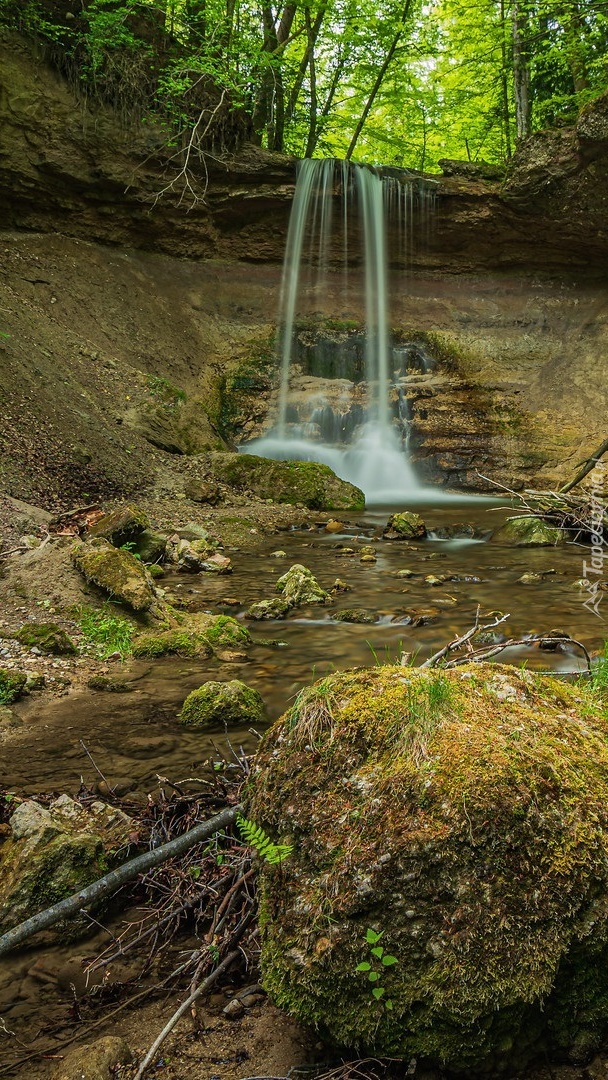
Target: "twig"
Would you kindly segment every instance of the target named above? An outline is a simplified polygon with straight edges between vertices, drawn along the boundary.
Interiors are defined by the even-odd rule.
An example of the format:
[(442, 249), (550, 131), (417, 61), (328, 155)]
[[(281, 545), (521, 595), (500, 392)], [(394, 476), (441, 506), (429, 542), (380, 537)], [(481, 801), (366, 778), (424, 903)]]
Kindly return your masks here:
[(479, 622), (480, 614), (479, 606), (476, 613), (475, 624), (464, 634), (450, 642), (440, 650), (427, 659), (420, 667), (425, 668), (434, 667), (443, 657), (467, 644), (477, 633), (492, 629), (504, 622), (510, 617), (510, 613), (505, 614), (499, 613), (500, 618), (496, 617), (494, 621), (481, 626)]
[(146, 1070), (153, 1060), (157, 1051), (182, 1017), (188, 1010), (195, 1000), (208, 990), (239, 956), (239, 949), (234, 949), (224, 959), (193, 993), (192, 992), (171, 1017), (144, 1057), (133, 1080), (142, 1080)]
[(104, 775), (97, 765), (87, 747), (81, 738), (79, 742), (94, 768), (113, 796), (115, 794), (115, 790), (109, 783)]

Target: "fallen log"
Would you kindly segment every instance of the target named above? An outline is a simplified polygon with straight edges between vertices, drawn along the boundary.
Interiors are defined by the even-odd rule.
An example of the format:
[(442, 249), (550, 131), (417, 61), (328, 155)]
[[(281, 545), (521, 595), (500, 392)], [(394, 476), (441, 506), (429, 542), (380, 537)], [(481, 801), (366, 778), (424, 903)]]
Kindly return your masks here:
[(55, 904), (8, 931), (0, 937), (0, 957), (16, 947), (33, 935), (56, 924), (60, 920), (79, 913), (86, 907), (116, 891), (129, 881), (174, 857), (181, 855), (191, 847), (217, 833), (235, 822), (237, 815), (244, 809), (240, 804), (232, 808), (228, 808), (173, 840), (152, 850), (139, 855), (71, 896)]

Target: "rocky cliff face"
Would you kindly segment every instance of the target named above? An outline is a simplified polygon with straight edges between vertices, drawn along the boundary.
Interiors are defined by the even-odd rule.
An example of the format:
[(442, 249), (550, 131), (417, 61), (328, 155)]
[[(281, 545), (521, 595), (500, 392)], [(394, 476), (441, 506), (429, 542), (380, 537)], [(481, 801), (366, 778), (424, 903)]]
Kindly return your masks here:
[[(58, 75), (22, 40), (0, 40), (0, 214), (2, 219), (1, 314), (0, 464), (4, 490), (61, 503), (84, 491), (98, 495), (142, 485), (174, 454), (195, 452), (250, 433), (263, 422), (272, 393), (272, 338), (286, 230), (295, 181), (295, 161), (252, 148), (198, 178), (195, 202), (184, 194), (160, 131), (125, 132), (109, 112), (87, 113)], [(601, 101), (583, 115), (576, 130), (540, 134), (520, 147), (507, 182), (487, 179), (457, 167), (438, 181), (434, 224), (426, 243), (415, 237), (408, 268), (393, 260), (391, 323), (402, 336), (423, 336), (437, 362), (433, 377), (408, 386), (413, 422), (412, 447), (425, 473), (445, 482), (483, 488), (478, 473), (515, 486), (556, 483), (605, 436), (605, 358), (608, 345), (608, 307), (605, 280), (608, 242), (608, 100)], [(338, 273), (314, 316), (361, 320), (363, 304), (355, 289), (350, 311), (342, 311)]]

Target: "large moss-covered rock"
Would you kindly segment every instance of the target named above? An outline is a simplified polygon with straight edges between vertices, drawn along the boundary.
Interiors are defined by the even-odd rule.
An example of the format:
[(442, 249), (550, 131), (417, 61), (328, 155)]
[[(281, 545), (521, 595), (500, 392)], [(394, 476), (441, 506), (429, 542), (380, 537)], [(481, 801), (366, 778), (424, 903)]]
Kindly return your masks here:
[(187, 616), (187, 628), (202, 635), (209, 644), (215, 648), (235, 648), (250, 645), (252, 641), (251, 635), (246, 627), (230, 616), (224, 615), (212, 615), (205, 613), (195, 613)]
[[(337, 1043), (367, 1053), (424, 1059), (458, 1070), (497, 1070), (522, 1064), (544, 1051), (579, 1060), (599, 1046), (608, 1033), (608, 725), (605, 705), (589, 690), (507, 667), (472, 665), (449, 671), (388, 667), (331, 675), (305, 692), (267, 734), (253, 768), (247, 814), (276, 841), (292, 843), (293, 853), (279, 868), (264, 864), (261, 873), (262, 972), (265, 988), (279, 1006)], [(382, 937), (376, 945), (365, 938), (369, 928)], [(396, 958), (384, 966), (382, 955)]]
[(276, 589), (290, 606), (324, 603), (331, 602), (331, 597), (319, 584), (310, 570), (301, 564), (293, 564), (288, 571), (277, 580)]
[(394, 539), (407, 540), (426, 536), (426, 528), (424, 520), (416, 513), (409, 511), (406, 511), (392, 515), (389, 519), (383, 535), (387, 539)]
[(533, 516), (519, 517), (509, 518), (492, 536), (491, 540), (518, 546), (553, 546), (565, 542), (568, 534), (563, 530), (554, 526), (540, 518)]
[(238, 679), (227, 682), (208, 681), (187, 696), (179, 716), (183, 725), (199, 728), (213, 727), (223, 723), (229, 724), (262, 723), (265, 718), (265, 710), (263, 700), (258, 692)]
[(116, 548), (104, 540), (100, 539), (78, 545), (71, 554), (75, 565), (89, 582), (97, 586), (114, 598), (125, 603), (137, 612), (150, 610), (156, 599), (152, 581), (141, 561), (134, 557), (129, 551)]
[(212, 649), (204, 636), (180, 627), (162, 631), (150, 632), (139, 635), (133, 644), (133, 657), (138, 658), (157, 658), (167, 655), (178, 655), (184, 657), (209, 657), (212, 653)]
[(87, 531), (88, 538), (101, 538), (106, 539), (116, 546), (120, 546), (126, 543), (135, 543), (140, 536), (149, 525), (149, 521), (145, 513), (133, 505), (125, 504), (109, 512)]
[(15, 632), (14, 637), (22, 644), (28, 647), (37, 647), (42, 653), (54, 655), (67, 655), (76, 653), (75, 646), (67, 633), (54, 623), (39, 623), (29, 622), (24, 624)]
[(313, 462), (287, 461), (276, 461), (248, 454), (227, 454), (211, 454), (211, 466), (217, 478), (233, 488), (251, 491), (263, 499), (271, 499), (279, 503), (300, 503), (315, 510), (363, 510), (366, 498), (359, 489), (337, 477), (328, 466)]

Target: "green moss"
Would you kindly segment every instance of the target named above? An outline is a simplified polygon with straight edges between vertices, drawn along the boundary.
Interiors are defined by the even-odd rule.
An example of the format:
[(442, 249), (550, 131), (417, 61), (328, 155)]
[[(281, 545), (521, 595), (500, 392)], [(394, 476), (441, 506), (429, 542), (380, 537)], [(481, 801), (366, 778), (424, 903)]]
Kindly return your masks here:
[(180, 719), (183, 725), (199, 728), (211, 727), (224, 723), (228, 724), (263, 723), (265, 718), (265, 710), (263, 700), (258, 692), (239, 680), (234, 680), (225, 683), (209, 681), (188, 695), (181, 710)]
[(314, 462), (286, 461), (275, 461), (248, 454), (217, 454), (212, 456), (212, 468), (217, 479), (239, 490), (250, 490), (263, 499), (271, 499), (279, 503), (299, 503), (311, 509), (324, 510), (363, 510), (365, 503), (364, 495), (358, 488), (338, 478), (328, 466)]
[(74, 654), (76, 652), (75, 645), (65, 631), (55, 624), (51, 623), (26, 623), (13, 635), (23, 646), (39, 648), (41, 652), (54, 655)]
[(101, 539), (97, 539), (85, 544), (80, 544), (72, 553), (73, 562), (87, 580), (138, 612), (147, 611), (153, 606), (155, 599), (151, 581), (142, 563), (127, 550), (118, 549)]
[(492, 536), (492, 540), (511, 544), (519, 547), (524, 546), (554, 546), (565, 541), (568, 535), (565, 531), (550, 524), (538, 517), (527, 515), (526, 516), (509, 518)]
[[(262, 868), (263, 982), (276, 1004), (341, 1045), (384, 1056), (421, 1057), (461, 1070), (518, 1067), (540, 1050), (596, 1049), (608, 1030), (608, 864), (608, 724), (593, 691), (500, 666), (474, 665), (446, 671), (386, 667), (332, 675), (305, 691), (266, 737), (253, 772), (247, 813), (277, 842), (293, 843), (293, 854), (278, 873)], [(355, 968), (364, 957), (366, 926), (385, 932), (381, 944), (399, 960), (385, 975), (386, 992), (395, 1005), (392, 1013), (370, 999), (369, 984)], [(569, 987), (575, 987), (573, 1014), (568, 1013)]]
[(18, 699), (22, 694), (27, 682), (27, 676), (20, 672), (9, 669), (4, 669), (0, 668), (0, 705), (7, 705)]
[(179, 655), (184, 657), (203, 656), (210, 656), (212, 651), (205, 638), (185, 629), (171, 629), (163, 631), (143, 634), (138, 637), (133, 644), (133, 656), (137, 658), (156, 658), (166, 655)]
[(211, 618), (204, 632), (205, 639), (215, 647), (232, 647), (250, 644), (252, 639), (249, 631), (232, 617), (224, 615), (220, 615)]
[[(93, 835), (68, 836), (61, 833), (38, 843), (28, 851), (24, 869), (23, 845), (9, 841), (3, 846), (1, 859), (2, 879), (0, 886), (0, 927), (4, 930), (70, 896), (108, 871), (101, 838)], [(78, 923), (65, 927), (64, 935), (73, 936), (84, 928)]]

